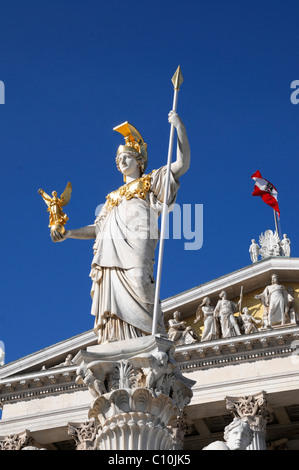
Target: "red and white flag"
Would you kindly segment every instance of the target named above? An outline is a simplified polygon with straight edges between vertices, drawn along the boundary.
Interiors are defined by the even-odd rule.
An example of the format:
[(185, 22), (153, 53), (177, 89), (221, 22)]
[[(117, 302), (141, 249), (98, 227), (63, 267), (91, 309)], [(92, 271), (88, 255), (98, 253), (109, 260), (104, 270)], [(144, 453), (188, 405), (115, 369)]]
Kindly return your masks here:
[(278, 214), (280, 217), (280, 212), (278, 204), (278, 193), (274, 185), (267, 180), (263, 178), (259, 171), (256, 171), (251, 177), (255, 182), (254, 190), (252, 194), (254, 196), (261, 196), (262, 200), (267, 204), (273, 208)]

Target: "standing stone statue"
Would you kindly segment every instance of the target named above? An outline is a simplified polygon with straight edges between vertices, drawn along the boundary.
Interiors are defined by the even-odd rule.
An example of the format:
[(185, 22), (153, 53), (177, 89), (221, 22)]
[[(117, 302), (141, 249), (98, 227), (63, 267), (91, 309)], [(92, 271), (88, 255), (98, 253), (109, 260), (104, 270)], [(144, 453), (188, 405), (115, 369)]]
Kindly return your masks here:
[(0, 366), (3, 366), (4, 365), (5, 353), (5, 347), (3, 341), (0, 341)]
[(268, 301), (266, 296), (265, 291), (258, 295), (255, 295), (254, 298), (260, 300), (260, 301), (263, 306), (263, 317), (262, 315), (263, 328), (265, 328), (269, 327), (268, 305)]
[(260, 299), (267, 306), (268, 326), (279, 324), (284, 324), (288, 322), (288, 315), (289, 307), (291, 299), (286, 289), (283, 285), (278, 284), (278, 277), (275, 273), (271, 277), (271, 285), (268, 285), (261, 294), (255, 296), (256, 299)]
[(295, 294), (294, 289), (292, 286), (288, 286), (287, 290), (288, 294), (288, 313), (290, 320), (291, 323), (293, 324), (297, 324), (298, 322), (298, 314), (295, 309), (295, 301), (294, 296)]
[(221, 441), (216, 441), (203, 448), (203, 450), (245, 450), (249, 446), (253, 439), (253, 433), (247, 420), (243, 420), (239, 418), (235, 418), (229, 425), (225, 427), (224, 432), (224, 438), (225, 442)]
[[(125, 184), (107, 196), (105, 204), (92, 225), (77, 229), (68, 230), (63, 234), (57, 230), (51, 234), (53, 242), (60, 242), (69, 238), (80, 239), (95, 239), (94, 248), (94, 255), (91, 267), (92, 290), (91, 288), (92, 305), (91, 312), (95, 317), (94, 331), (98, 336), (99, 343), (128, 339), (151, 334), (155, 287), (153, 276), (153, 263), (155, 250), (158, 240), (158, 219), (163, 205), (166, 173), (166, 166), (145, 174), (148, 161), (147, 145), (136, 128), (127, 122), (114, 129), (124, 136), (126, 143), (118, 148), (116, 159), (117, 167), (124, 177)], [(171, 110), (168, 120), (177, 130), (177, 159), (171, 165), (168, 205), (170, 209), (175, 202), (181, 176), (188, 170), (190, 161), (190, 150), (185, 127), (181, 119), (175, 112)], [(165, 332), (163, 316), (160, 308), (157, 329), (158, 333)]]
[(215, 310), (215, 316), (219, 317), (220, 321), (221, 331), (223, 338), (241, 335), (240, 329), (234, 314), (239, 311), (242, 299), (241, 295), (240, 299), (237, 304), (227, 299), (227, 295), (225, 291), (223, 291), (219, 294), (220, 299), (217, 304)]
[(280, 244), (282, 251), (282, 255), (290, 257), (291, 255), (290, 244), (291, 244), (290, 240), (287, 236), (287, 234), (285, 234), (284, 233), (283, 238), (280, 243)]
[(203, 319), (204, 323), (204, 329), (203, 333), (201, 337), (201, 341), (208, 341), (220, 338), (220, 328), (217, 319), (214, 314), (214, 308), (211, 304), (210, 297), (205, 297), (202, 301), (197, 310), (196, 314), (196, 318), (193, 323), (196, 323), (202, 319)]
[(250, 255), (252, 263), (256, 262), (258, 261), (258, 257), (260, 253), (260, 248), (258, 244), (256, 242), (254, 238), (253, 240), (252, 238), (251, 243), (249, 250)]

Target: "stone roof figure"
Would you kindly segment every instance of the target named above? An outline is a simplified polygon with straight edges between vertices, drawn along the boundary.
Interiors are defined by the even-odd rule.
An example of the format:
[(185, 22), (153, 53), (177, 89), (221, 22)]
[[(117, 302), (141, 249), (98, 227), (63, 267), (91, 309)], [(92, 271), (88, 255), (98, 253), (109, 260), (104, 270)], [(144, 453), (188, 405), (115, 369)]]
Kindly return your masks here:
[(196, 318), (193, 323), (196, 323), (203, 318), (204, 324), (204, 329), (203, 333), (201, 337), (201, 341), (208, 341), (220, 338), (220, 327), (217, 319), (214, 314), (214, 308), (211, 304), (210, 297), (205, 297), (202, 301), (198, 308), (196, 312)]
[(236, 336), (241, 335), (241, 332), (236, 319), (234, 316), (234, 313), (238, 312), (240, 307), (241, 301), (241, 297), (237, 304), (227, 299), (226, 291), (222, 291), (219, 295), (220, 299), (217, 304), (215, 310), (215, 315), (220, 321), (221, 333), (223, 338)]
[(284, 324), (289, 321), (288, 314), (291, 298), (294, 298), (289, 294), (284, 286), (278, 283), (278, 277), (275, 273), (271, 277), (271, 284), (267, 286), (261, 294), (255, 296), (255, 298), (261, 299), (263, 303), (267, 308), (267, 326), (271, 326), (277, 324)]
[(254, 238), (253, 240), (252, 238), (251, 243), (249, 250), (250, 256), (252, 263), (253, 263), (258, 261), (258, 257), (260, 253), (260, 248), (258, 244), (256, 242)]
[(280, 243), (281, 248), (282, 250), (282, 254), (289, 257), (291, 256), (291, 252), (290, 245), (291, 244), (290, 240), (287, 236), (287, 234), (285, 234), (284, 233), (283, 238)]
[(3, 341), (0, 341), (0, 366), (3, 366), (4, 365), (5, 351), (5, 347)]
[(199, 339), (196, 334), (193, 330), (191, 326), (187, 326), (187, 324), (185, 321), (181, 321), (181, 313), (178, 311), (174, 311), (173, 318), (168, 321), (169, 328), (168, 331), (168, 338), (176, 344), (176, 345), (189, 344), (199, 341)]

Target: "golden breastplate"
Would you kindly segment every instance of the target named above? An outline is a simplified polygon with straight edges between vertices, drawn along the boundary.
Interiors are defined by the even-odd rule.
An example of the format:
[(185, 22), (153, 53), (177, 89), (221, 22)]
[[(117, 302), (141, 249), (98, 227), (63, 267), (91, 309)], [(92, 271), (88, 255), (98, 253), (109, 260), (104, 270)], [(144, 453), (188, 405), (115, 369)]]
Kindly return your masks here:
[(106, 197), (107, 202), (109, 208), (112, 209), (113, 207), (118, 206), (122, 199), (124, 198), (127, 200), (137, 197), (144, 200), (150, 188), (151, 184), (151, 179), (152, 171), (151, 173), (122, 186), (118, 189), (110, 193)]

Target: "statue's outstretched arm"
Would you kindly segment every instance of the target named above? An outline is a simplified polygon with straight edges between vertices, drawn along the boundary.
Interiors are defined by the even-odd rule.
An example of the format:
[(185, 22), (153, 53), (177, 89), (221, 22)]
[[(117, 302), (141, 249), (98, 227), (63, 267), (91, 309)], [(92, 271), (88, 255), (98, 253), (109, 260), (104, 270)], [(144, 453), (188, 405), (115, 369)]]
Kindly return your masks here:
[(176, 128), (177, 134), (177, 157), (176, 161), (171, 164), (171, 170), (174, 176), (177, 180), (189, 169), (190, 163), (190, 148), (186, 130), (185, 126), (182, 121), (178, 114), (171, 110), (168, 116), (169, 122)]
[(39, 188), (38, 192), (42, 197), (47, 205), (49, 206), (51, 202), (52, 199), (44, 190), (40, 189)]
[(60, 242), (65, 240), (69, 238), (86, 240), (91, 239), (96, 239), (95, 225), (90, 225), (88, 226), (77, 229), (68, 230), (63, 234), (57, 230), (51, 233), (51, 237), (53, 242)]

